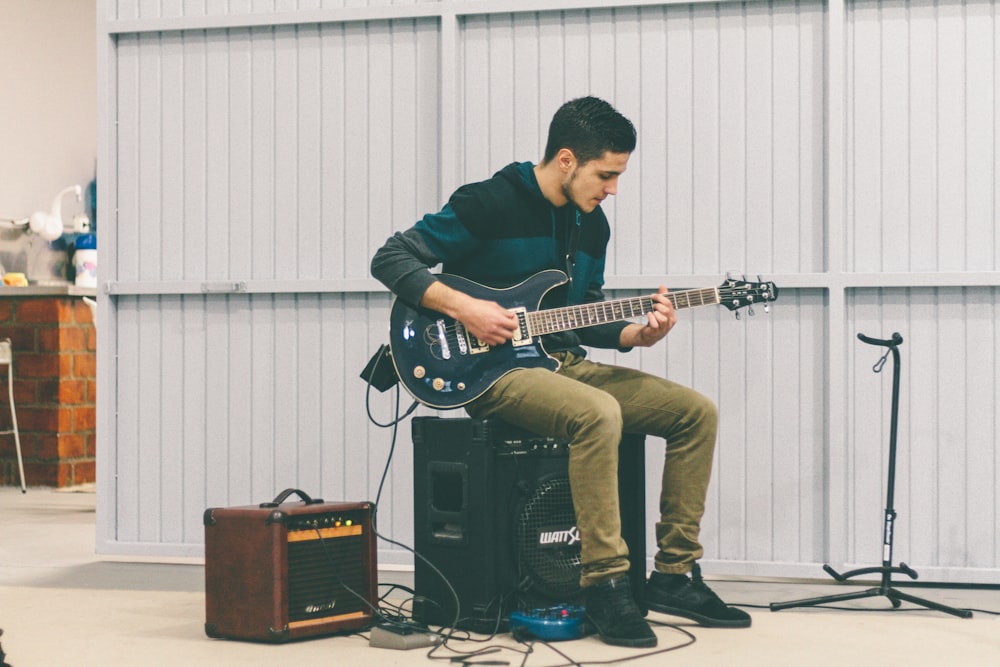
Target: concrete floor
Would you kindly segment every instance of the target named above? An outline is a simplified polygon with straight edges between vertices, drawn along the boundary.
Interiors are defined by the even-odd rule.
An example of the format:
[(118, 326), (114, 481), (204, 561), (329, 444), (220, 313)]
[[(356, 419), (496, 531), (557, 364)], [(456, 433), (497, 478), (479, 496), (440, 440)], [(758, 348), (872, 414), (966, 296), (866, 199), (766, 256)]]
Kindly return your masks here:
[[(5, 632), (0, 642), (12, 667), (155, 665), (269, 666), (274, 665), (414, 665), (443, 664), (428, 657), (428, 649), (394, 650), (369, 647), (367, 635), (327, 637), (279, 645), (208, 639), (205, 635), (204, 567), (198, 563), (151, 563), (106, 558), (94, 555), (94, 494), (31, 488), (24, 496), (15, 488), (0, 489), (0, 626)], [(452, 640), (434, 656), (446, 658), (491, 647), (499, 650), (465, 660), (466, 664), (504, 664), (542, 667), (624, 660), (630, 665), (728, 665), (772, 667), (814, 665), (1000, 665), (1000, 617), (979, 611), (969, 620), (904, 604), (903, 612), (891, 610), (885, 597), (841, 603), (837, 608), (796, 608), (771, 613), (768, 604), (867, 588), (872, 582), (855, 586), (834, 585), (819, 577), (813, 581), (750, 581), (714, 580), (705, 573), (713, 588), (730, 604), (744, 604), (753, 617), (753, 628), (738, 630), (708, 629), (655, 613), (650, 615), (660, 642), (656, 652), (609, 647), (593, 637), (547, 645), (536, 643), (529, 654), (507, 634), (485, 641)], [(955, 607), (1000, 611), (1000, 592), (994, 589), (906, 588), (907, 593)], [(411, 572), (382, 572), (379, 582), (412, 585)]]

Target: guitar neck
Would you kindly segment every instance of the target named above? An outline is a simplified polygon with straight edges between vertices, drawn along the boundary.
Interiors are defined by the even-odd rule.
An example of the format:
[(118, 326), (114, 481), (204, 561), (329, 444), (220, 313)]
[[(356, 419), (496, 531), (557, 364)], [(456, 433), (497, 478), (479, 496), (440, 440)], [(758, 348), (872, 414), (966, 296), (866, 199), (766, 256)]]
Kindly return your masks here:
[[(647, 295), (536, 311), (527, 314), (528, 327), (531, 335), (542, 335), (631, 319), (642, 316), (652, 311), (654, 302), (651, 295)], [(669, 293), (666, 296), (675, 309), (681, 309), (720, 303), (719, 288), (705, 288)]]

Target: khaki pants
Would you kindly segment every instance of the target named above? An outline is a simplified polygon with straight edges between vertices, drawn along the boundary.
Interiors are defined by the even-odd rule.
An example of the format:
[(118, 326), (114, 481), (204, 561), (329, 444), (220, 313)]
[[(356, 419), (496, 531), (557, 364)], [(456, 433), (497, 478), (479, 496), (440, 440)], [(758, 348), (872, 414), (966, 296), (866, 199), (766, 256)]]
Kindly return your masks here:
[(710, 477), (717, 429), (717, 409), (709, 399), (689, 388), (643, 372), (591, 362), (568, 352), (554, 355), (564, 363), (556, 374), (544, 369), (521, 369), (506, 374), (485, 394), (465, 408), (475, 418), (494, 417), (542, 435), (570, 442), (568, 473), (582, 546), (581, 586), (589, 586), (628, 572), (628, 550), (621, 533), (617, 472), (618, 448), (622, 432), (647, 434), (664, 438), (667, 444), (659, 502), (660, 516), (656, 526), (658, 552), (655, 558), (657, 571), (678, 574), (690, 571), (692, 563), (704, 553), (698, 535)]

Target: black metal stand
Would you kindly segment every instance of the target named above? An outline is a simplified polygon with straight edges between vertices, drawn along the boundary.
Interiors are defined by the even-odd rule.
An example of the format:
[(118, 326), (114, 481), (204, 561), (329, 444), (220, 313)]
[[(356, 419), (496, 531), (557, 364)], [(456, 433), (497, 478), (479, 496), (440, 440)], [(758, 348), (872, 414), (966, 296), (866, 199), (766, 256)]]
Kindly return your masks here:
[(900, 374), (900, 358), (898, 347), (903, 340), (899, 333), (894, 333), (889, 340), (875, 339), (859, 333), (858, 338), (865, 343), (890, 348), (873, 368), (874, 372), (880, 372), (890, 351), (893, 358), (893, 384), (886, 507), (884, 513), (883, 544), (883, 558), (881, 567), (868, 567), (852, 570), (842, 574), (826, 563), (822, 568), (837, 581), (842, 582), (856, 576), (868, 574), (881, 574), (881, 582), (879, 586), (856, 592), (770, 604), (771, 611), (880, 596), (888, 598), (894, 608), (898, 608), (903, 600), (928, 608), (964, 618), (972, 618), (971, 610), (954, 608), (904, 593), (891, 586), (892, 573), (903, 573), (913, 579), (918, 579), (918, 573), (902, 562), (896, 567), (892, 566), (893, 525), (896, 515), (894, 508), (894, 490)]

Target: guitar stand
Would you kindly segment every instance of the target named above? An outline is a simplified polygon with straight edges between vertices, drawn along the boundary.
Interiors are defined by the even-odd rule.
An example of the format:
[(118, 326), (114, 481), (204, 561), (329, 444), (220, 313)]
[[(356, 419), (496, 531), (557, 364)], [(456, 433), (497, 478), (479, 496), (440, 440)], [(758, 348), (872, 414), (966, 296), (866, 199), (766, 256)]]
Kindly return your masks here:
[(895, 609), (904, 601), (963, 618), (972, 618), (971, 610), (954, 608), (904, 593), (891, 586), (891, 578), (894, 573), (905, 574), (914, 580), (918, 578), (918, 573), (902, 562), (896, 567), (892, 566), (893, 528), (896, 513), (893, 507), (894, 494), (896, 444), (899, 398), (900, 366), (898, 346), (904, 341), (899, 333), (894, 333), (891, 339), (885, 340), (871, 338), (859, 333), (858, 338), (864, 343), (890, 348), (873, 367), (874, 372), (880, 372), (890, 352), (893, 358), (893, 385), (886, 508), (884, 512), (883, 545), (883, 560), (881, 566), (860, 568), (841, 574), (828, 564), (824, 564), (823, 569), (838, 582), (843, 582), (853, 577), (868, 574), (881, 574), (880, 585), (863, 591), (770, 604), (771, 612), (794, 607), (803, 607), (880, 596), (887, 597)]

